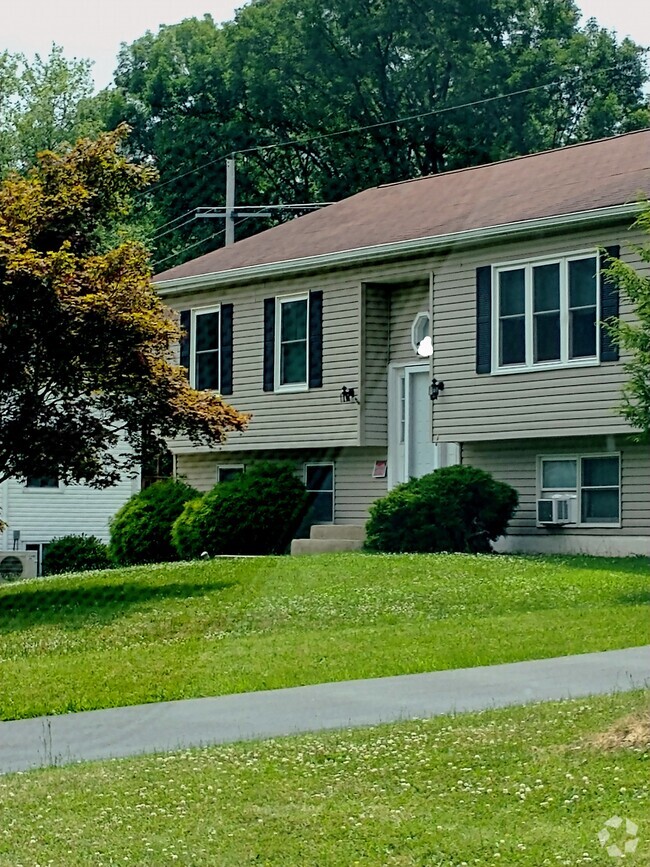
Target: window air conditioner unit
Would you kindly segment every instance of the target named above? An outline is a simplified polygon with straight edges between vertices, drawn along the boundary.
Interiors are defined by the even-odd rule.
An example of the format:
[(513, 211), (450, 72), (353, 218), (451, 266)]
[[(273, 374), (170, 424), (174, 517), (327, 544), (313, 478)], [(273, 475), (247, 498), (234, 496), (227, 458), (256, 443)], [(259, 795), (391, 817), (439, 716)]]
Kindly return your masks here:
[(28, 551), (5, 551), (0, 553), (0, 584), (12, 582), (28, 578), (34, 578), (37, 574), (37, 556), (36, 552)]
[(539, 499), (537, 502), (537, 520), (539, 524), (552, 525), (562, 525), (574, 522), (573, 513), (575, 498), (570, 496), (556, 496), (546, 499)]

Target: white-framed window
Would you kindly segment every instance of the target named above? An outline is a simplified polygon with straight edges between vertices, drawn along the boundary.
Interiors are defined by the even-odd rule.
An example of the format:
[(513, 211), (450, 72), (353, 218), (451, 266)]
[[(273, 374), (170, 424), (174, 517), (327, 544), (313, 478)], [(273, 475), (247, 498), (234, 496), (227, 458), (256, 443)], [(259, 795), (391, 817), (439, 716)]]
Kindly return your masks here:
[(304, 481), (308, 494), (308, 519), (310, 524), (333, 523), (334, 519), (334, 463), (305, 463), (304, 468)]
[(45, 490), (60, 489), (60, 483), (57, 476), (50, 476), (44, 475), (42, 476), (28, 476), (26, 480), (26, 488), (30, 489)]
[(620, 479), (621, 467), (620, 454), (608, 454), (541, 456), (538, 460), (538, 479), (539, 495), (541, 499), (552, 499), (555, 495), (575, 497), (576, 505), (574, 514), (576, 524), (584, 526), (621, 526), (621, 484)]
[(276, 391), (289, 391), (306, 390), (308, 386), (309, 330), (309, 293), (302, 293), (276, 297), (275, 336), (275, 349)]
[(220, 391), (220, 305), (209, 307), (193, 309), (191, 313), (190, 348), (190, 357), (189, 376), (192, 387), (198, 390)]
[(242, 464), (237, 465), (233, 464), (227, 464), (217, 466), (217, 482), (220, 483), (225, 481), (229, 481), (244, 473), (246, 467)]
[(413, 351), (417, 353), (419, 345), (425, 337), (429, 336), (430, 332), (430, 317), (428, 312), (418, 312), (413, 321), (411, 329), (411, 339)]
[(557, 257), (497, 265), (493, 269), (493, 352), (492, 371), (511, 371), (598, 363), (599, 355), (599, 322), (600, 318), (599, 279), (599, 257), (595, 251), (586, 251)]

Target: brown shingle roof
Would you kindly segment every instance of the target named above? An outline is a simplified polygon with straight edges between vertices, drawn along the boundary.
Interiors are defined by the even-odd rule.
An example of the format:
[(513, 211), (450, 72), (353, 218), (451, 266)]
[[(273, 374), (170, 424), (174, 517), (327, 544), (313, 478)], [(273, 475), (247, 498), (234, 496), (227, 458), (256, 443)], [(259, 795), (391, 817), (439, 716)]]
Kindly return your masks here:
[(159, 274), (154, 279), (158, 282), (310, 257), (421, 238), (431, 238), (452, 233), (586, 211), (634, 202), (641, 193), (650, 194), (650, 128), (633, 133), (485, 165), (368, 189), (345, 200), (189, 261)]

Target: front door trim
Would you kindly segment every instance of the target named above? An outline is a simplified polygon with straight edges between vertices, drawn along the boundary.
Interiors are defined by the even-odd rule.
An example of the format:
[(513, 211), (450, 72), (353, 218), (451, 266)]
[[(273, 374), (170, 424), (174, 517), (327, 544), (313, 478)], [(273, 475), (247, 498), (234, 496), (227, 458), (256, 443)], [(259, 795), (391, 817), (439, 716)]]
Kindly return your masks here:
[[(411, 418), (410, 407), (410, 380), (412, 374), (430, 373), (430, 363), (391, 362), (389, 366), (388, 381), (388, 489), (393, 488), (402, 481), (406, 481), (407, 469), (410, 465), (411, 458), (410, 451), (411, 434), (410, 425)], [(399, 382), (404, 375), (405, 400), (404, 435), (403, 443), (400, 442), (401, 412)]]

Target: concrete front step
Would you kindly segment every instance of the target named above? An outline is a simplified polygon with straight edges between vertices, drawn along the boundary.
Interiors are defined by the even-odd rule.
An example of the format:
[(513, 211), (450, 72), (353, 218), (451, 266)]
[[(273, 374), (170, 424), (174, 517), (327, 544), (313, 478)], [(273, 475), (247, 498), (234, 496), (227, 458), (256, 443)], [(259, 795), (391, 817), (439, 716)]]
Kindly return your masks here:
[(363, 541), (356, 539), (335, 539), (312, 538), (308, 539), (294, 539), (291, 544), (291, 555), (306, 555), (326, 553), (332, 553), (361, 550), (363, 546)]
[(319, 539), (324, 540), (354, 540), (363, 542), (365, 539), (365, 527), (360, 525), (330, 524), (317, 524), (311, 526), (310, 537), (313, 540)]

